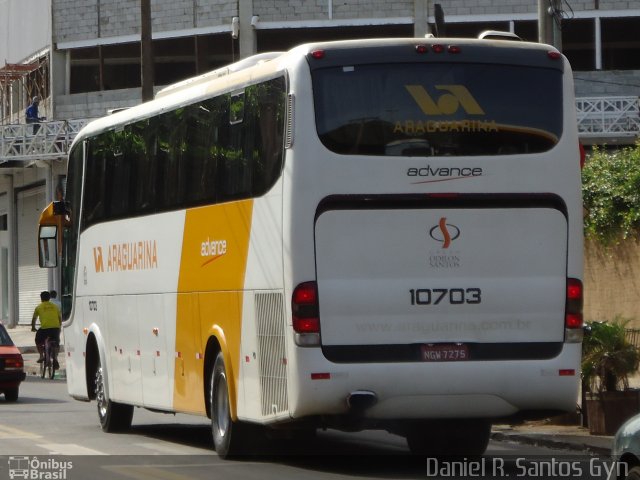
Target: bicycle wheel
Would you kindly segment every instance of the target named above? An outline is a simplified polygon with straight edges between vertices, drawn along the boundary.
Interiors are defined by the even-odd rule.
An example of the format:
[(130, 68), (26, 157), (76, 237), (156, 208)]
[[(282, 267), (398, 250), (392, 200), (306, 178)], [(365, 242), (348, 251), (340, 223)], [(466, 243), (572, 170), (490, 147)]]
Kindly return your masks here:
[(53, 379), (55, 375), (55, 371), (57, 368), (57, 345), (54, 341), (50, 344), (49, 353), (49, 379)]
[(50, 379), (53, 379), (55, 375), (55, 370), (53, 353), (53, 349), (51, 349), (50, 348), (48, 357), (47, 362), (48, 375)]
[(49, 351), (48, 347), (48, 343), (45, 339), (45, 342), (43, 348), (43, 360), (40, 364), (40, 370), (41, 378), (43, 378), (44, 379), (47, 372), (48, 352)]

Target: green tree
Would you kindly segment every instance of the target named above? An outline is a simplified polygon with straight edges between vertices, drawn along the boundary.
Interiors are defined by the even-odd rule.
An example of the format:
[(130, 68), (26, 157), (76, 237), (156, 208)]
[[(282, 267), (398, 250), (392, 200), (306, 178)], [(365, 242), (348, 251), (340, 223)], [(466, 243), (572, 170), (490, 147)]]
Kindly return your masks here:
[(586, 236), (597, 240), (606, 245), (618, 242), (627, 238), (637, 236), (640, 228), (640, 141), (634, 146), (613, 151), (609, 151), (599, 148), (594, 148), (586, 163), (582, 173), (583, 199), (586, 212), (584, 223)]

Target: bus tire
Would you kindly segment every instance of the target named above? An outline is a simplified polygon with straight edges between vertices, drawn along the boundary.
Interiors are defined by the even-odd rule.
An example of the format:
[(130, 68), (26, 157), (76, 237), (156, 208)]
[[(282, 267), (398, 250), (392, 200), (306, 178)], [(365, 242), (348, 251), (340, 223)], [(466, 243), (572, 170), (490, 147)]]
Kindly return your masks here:
[(211, 423), (213, 442), (216, 453), (223, 459), (231, 458), (246, 453), (243, 448), (243, 444), (245, 439), (244, 430), (245, 425), (238, 421), (232, 421), (230, 413), (228, 385), (225, 364), (222, 352), (218, 352), (211, 375), (209, 402), (210, 400)]
[(114, 402), (107, 397), (103, 369), (99, 361), (98, 362), (95, 379), (95, 394), (99, 419), (103, 431), (109, 433), (121, 432), (127, 430), (131, 427), (133, 412), (133, 406)]
[(418, 422), (408, 429), (406, 436), (408, 446), (412, 454), (424, 456), (478, 457), (484, 454), (489, 442), (491, 430), (491, 422), (481, 419), (462, 419), (455, 420)]

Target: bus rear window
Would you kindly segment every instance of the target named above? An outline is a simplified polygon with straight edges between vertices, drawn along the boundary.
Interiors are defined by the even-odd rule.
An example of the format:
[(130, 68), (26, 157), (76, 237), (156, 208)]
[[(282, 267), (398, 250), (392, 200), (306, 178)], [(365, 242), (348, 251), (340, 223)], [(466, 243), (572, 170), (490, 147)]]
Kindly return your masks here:
[(563, 117), (562, 72), (552, 69), (490, 64), (388, 64), (342, 66), (313, 70), (313, 82), (316, 121), (319, 138), (328, 149), (340, 154), (391, 156), (470, 156), (538, 153), (549, 150), (558, 142), (562, 132)]

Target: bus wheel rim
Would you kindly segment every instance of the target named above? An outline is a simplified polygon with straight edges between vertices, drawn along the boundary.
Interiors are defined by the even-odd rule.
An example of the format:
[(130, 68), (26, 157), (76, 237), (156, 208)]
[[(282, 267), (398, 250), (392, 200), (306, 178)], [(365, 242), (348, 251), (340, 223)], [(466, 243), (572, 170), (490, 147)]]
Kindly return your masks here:
[(229, 425), (229, 408), (225, 375), (221, 375), (217, 382), (216, 395), (216, 412), (217, 426), (220, 436), (223, 437), (226, 435)]
[(104, 390), (104, 384), (102, 372), (102, 368), (99, 368), (97, 372), (96, 379), (96, 398), (98, 409), (99, 416), (102, 418), (106, 415), (107, 408), (106, 407), (106, 402)]

